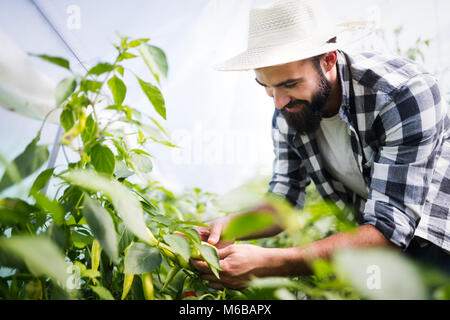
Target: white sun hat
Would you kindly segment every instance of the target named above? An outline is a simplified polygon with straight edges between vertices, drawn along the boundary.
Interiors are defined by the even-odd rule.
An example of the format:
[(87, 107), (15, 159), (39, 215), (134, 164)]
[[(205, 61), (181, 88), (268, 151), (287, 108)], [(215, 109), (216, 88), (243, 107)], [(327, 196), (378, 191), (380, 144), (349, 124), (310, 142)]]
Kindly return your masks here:
[(343, 24), (337, 24), (332, 16), (327, 13), (329, 9), (323, 7), (320, 0), (280, 0), (265, 6), (252, 8), (249, 15), (249, 27), (247, 49), (243, 52), (224, 61), (214, 63), (213, 68), (220, 71), (237, 71), (248, 70), (277, 65), (308, 58), (338, 49), (341, 44), (337, 40), (342, 32), (352, 30), (363, 29), (371, 22), (354, 22)]

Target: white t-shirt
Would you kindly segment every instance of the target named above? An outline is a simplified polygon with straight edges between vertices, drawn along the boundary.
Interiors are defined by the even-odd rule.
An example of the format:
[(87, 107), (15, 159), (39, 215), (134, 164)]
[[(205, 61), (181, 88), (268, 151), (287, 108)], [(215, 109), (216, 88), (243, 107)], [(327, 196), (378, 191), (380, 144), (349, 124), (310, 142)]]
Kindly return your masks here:
[(368, 189), (362, 175), (355, 158), (351, 147), (351, 143), (349, 131), (347, 124), (341, 119), (338, 112), (335, 116), (328, 118), (323, 118), (320, 124), (320, 128), (317, 132), (316, 136), (320, 152), (324, 161), (325, 167), (330, 174), (337, 180), (341, 182), (346, 186), (365, 199), (368, 197)]

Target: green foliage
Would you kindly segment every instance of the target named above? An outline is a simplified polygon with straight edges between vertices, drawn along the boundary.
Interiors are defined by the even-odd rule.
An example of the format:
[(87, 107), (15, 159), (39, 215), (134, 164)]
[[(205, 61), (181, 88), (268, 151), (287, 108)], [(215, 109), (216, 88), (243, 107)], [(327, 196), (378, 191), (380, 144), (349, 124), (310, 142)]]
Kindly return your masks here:
[(117, 264), (118, 258), (118, 239), (113, 220), (107, 210), (97, 201), (85, 193), (83, 204), (83, 215), (93, 235), (99, 242), (101, 246), (106, 252), (111, 260)]
[(416, 41), (413, 46), (411, 46), (406, 49), (401, 49), (400, 44), (400, 40), (401, 34), (403, 30), (403, 27), (399, 27), (394, 30), (394, 33), (396, 41), (396, 53), (400, 55), (404, 56), (414, 61), (416, 61), (418, 57), (420, 57), (422, 63), (425, 63), (425, 56), (423, 50), (425, 48), (430, 46), (430, 44), (431, 40), (429, 39), (424, 40), (420, 37), (417, 38)]
[[(7, 188), (11, 186), (15, 183), (14, 179), (18, 179), (19, 181), (27, 177), (40, 168), (47, 160), (49, 156), (48, 150), (46, 146), (38, 146), (37, 144), (39, 140), (39, 134), (33, 141), (28, 144), (24, 151), (13, 160), (12, 163), (7, 166), (3, 175), (0, 181), (0, 192)], [(13, 175), (17, 172), (17, 176)]]
[(144, 81), (138, 77), (137, 78), (142, 89), (147, 97), (154, 107), (157, 112), (165, 119), (166, 119), (166, 112), (164, 99), (159, 89), (155, 86), (150, 83)]
[(8, 239), (1, 239), (0, 244), (0, 251), (6, 251), (20, 259), (22, 259), (33, 275), (37, 277), (44, 275), (48, 276), (53, 280), (64, 284), (67, 279), (66, 266), (62, 254), (55, 244), (50, 239), (43, 237), (15, 236)]
[(55, 95), (55, 99), (57, 107), (58, 106), (63, 102), (75, 91), (77, 84), (75, 79), (73, 78), (66, 78), (59, 82), (56, 88)]
[(147, 65), (154, 76), (158, 83), (160, 83), (160, 79), (167, 76), (168, 70), (168, 66), (166, 56), (164, 52), (160, 48), (150, 45), (146, 43), (142, 43), (139, 48), (139, 52)]
[(146, 245), (142, 243), (133, 243), (127, 252), (125, 257), (124, 268), (124, 273), (131, 274), (142, 274), (153, 271), (160, 266), (162, 260), (161, 255), (159, 250), (155, 248), (150, 248)]
[(63, 58), (59, 57), (55, 57), (42, 54), (38, 55), (31, 54), (33, 55), (47, 61), (62, 67), (67, 69), (70, 70), (70, 66), (69, 61)]
[(230, 222), (227, 227), (224, 231), (222, 237), (224, 240), (228, 240), (245, 237), (256, 233), (264, 230), (273, 224), (275, 219), (271, 213), (253, 212), (248, 212), (237, 217)]
[[(117, 56), (114, 62), (101, 62), (91, 67), (85, 75), (74, 74), (67, 59), (45, 55), (33, 55), (68, 70), (71, 74), (57, 84), (55, 96), (56, 109), (61, 109), (61, 125), (65, 131), (60, 143), (72, 149), (80, 157), (65, 166), (53, 167), (40, 172), (24, 199), (0, 198), (0, 269), (10, 267), (7, 278), (0, 278), (0, 298), (29, 299), (118, 299), (122, 297), (122, 287), (125, 273), (143, 275), (135, 279), (127, 298), (134, 299), (153, 298), (166, 299), (181, 298), (186, 277), (198, 280), (198, 275), (188, 261), (195, 247), (216, 272), (219, 267), (216, 250), (201, 243), (200, 236), (194, 228), (203, 224), (200, 217), (205, 210), (203, 195), (199, 190), (178, 197), (147, 175), (154, 169), (149, 149), (154, 142), (175, 148), (168, 131), (151, 115), (125, 104), (128, 83), (124, 83), (123, 76), (128, 72), (135, 73), (121, 64), (124, 60), (141, 58), (155, 79), (155, 84), (141, 76), (132, 84), (139, 87), (160, 116), (166, 118), (165, 102), (159, 87), (168, 70), (166, 56), (162, 50), (147, 43), (148, 39), (131, 39), (119, 35), (121, 44), (115, 45)], [(0, 181), (0, 192), (40, 170), (49, 157), (47, 146), (39, 146), (40, 129), (35, 139), (8, 165)], [(122, 127), (131, 130), (139, 147), (130, 148)], [(45, 188), (50, 182), (58, 183), (58, 192), (52, 197), (45, 194)], [(167, 282), (164, 293), (160, 292), (165, 278)], [(182, 232), (187, 236), (174, 235), (175, 231)], [(107, 101), (111, 104), (104, 108), (103, 101)]]

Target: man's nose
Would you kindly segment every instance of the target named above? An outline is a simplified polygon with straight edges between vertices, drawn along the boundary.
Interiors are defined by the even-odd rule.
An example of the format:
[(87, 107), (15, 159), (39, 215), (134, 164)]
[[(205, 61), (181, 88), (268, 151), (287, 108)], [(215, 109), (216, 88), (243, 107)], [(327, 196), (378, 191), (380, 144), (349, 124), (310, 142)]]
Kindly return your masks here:
[(273, 93), (273, 97), (276, 108), (280, 110), (284, 108), (287, 104), (291, 102), (291, 97), (288, 95), (287, 95), (280, 91), (274, 90)]

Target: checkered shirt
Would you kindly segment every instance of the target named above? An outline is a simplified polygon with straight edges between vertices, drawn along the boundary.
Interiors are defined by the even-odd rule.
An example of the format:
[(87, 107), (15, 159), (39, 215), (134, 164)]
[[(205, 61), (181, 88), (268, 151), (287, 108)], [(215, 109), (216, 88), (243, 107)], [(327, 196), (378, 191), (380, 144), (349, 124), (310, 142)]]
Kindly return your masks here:
[(356, 209), (358, 223), (374, 225), (390, 242), (406, 249), (414, 236), (425, 239), (446, 250), (450, 250), (450, 122), (447, 112), (447, 105), (441, 97), (437, 79), (416, 63), (403, 58), (370, 53), (348, 54), (339, 50), (337, 68), (342, 90), (342, 103), (339, 113), (340, 117), (348, 126), (347, 131), (351, 138), (351, 150), (341, 150), (353, 153), (367, 186), (368, 198), (363, 198), (335, 179), (326, 170), (314, 134), (299, 134), (289, 127), (279, 110), (275, 109), (272, 121), (272, 137), (274, 149), (273, 175), (269, 183), (268, 191), (286, 198), (294, 207), (303, 208), (305, 201), (305, 189), (312, 179), (324, 200), (333, 201), (341, 210), (350, 205)]

